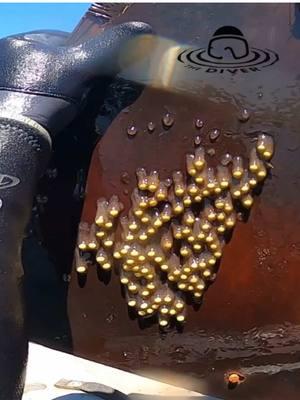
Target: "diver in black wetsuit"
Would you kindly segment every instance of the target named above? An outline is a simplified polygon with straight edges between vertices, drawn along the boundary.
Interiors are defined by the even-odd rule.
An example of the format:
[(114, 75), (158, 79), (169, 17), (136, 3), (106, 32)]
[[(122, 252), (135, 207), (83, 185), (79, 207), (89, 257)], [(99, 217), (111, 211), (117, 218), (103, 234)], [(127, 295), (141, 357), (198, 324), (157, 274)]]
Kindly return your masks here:
[(148, 25), (140, 23), (126, 23), (106, 31), (97, 37), (74, 47), (66, 47), (62, 46), (66, 38), (66, 34), (55, 32), (34, 32), (12, 36), (0, 40), (0, 260), (0, 400), (20, 400), (22, 396), (27, 355), (27, 339), (25, 330), (21, 286), (23, 272), (21, 262), (21, 247), (24, 230), (30, 216), (33, 198), (37, 181), (44, 171), (51, 152), (51, 138), (59, 132), (72, 121), (82, 107), (85, 97), (95, 81), (99, 81), (102, 77), (113, 76), (118, 72), (118, 56), (121, 50), (130, 39), (138, 35), (151, 33), (151, 29)]

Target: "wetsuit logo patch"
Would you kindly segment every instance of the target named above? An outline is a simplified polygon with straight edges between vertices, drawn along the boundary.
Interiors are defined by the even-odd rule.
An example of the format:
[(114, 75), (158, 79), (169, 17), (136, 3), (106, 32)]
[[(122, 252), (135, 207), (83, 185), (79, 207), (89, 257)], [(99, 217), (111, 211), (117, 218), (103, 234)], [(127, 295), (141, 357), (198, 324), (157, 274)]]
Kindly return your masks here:
[(17, 185), (20, 183), (20, 179), (16, 177), (4, 174), (0, 174), (0, 190), (5, 189), (16, 186)]
[(223, 26), (215, 31), (206, 48), (190, 49), (186, 49), (178, 55), (178, 60), (186, 65), (186, 67), (195, 70), (203, 70), (208, 73), (229, 73), (233, 75), (240, 73), (257, 72), (276, 63), (279, 59), (278, 54), (269, 49), (261, 49), (254, 47), (250, 47), (242, 32), (237, 28), (230, 26)]

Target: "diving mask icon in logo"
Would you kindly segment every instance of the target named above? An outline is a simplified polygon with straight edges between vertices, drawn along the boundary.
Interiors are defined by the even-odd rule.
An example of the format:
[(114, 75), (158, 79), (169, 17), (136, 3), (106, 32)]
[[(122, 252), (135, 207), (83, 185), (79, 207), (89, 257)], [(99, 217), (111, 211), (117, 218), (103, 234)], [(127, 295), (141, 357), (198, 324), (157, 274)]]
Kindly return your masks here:
[(242, 32), (237, 28), (230, 26), (223, 26), (215, 31), (214, 35), (210, 40), (206, 49), (202, 48), (194, 49), (186, 49), (178, 55), (178, 60), (183, 63), (188, 67), (195, 70), (204, 69), (208, 72), (216, 72), (223, 73), (227, 71), (233, 74), (239, 72), (253, 72), (272, 65), (279, 60), (279, 56), (273, 51), (269, 49), (262, 49), (250, 47)]

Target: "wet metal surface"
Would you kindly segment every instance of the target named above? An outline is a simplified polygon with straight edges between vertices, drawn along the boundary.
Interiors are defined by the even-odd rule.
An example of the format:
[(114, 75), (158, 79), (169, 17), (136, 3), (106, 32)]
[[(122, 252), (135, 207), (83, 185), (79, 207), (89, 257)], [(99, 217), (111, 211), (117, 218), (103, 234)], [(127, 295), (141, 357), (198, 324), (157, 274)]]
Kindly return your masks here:
[[(225, 25), (234, 25), (241, 29), (251, 46), (270, 49), (279, 54), (279, 61), (274, 65), (256, 72), (219, 74), (191, 70), (180, 65), (184, 72), (175, 92), (147, 88), (133, 105), (118, 115), (94, 150), (88, 175), (85, 198), (81, 220), (92, 223), (96, 212), (96, 202), (99, 197), (109, 198), (116, 193), (127, 211), (130, 205), (130, 195), (135, 185), (136, 168), (157, 169), (163, 178), (171, 177), (172, 171), (184, 169), (185, 154), (195, 149), (195, 136), (201, 136), (201, 146), (216, 150), (212, 160), (220, 160), (226, 152), (233, 156), (246, 154), (253, 145), (253, 138), (263, 132), (271, 134), (275, 140), (276, 152), (273, 160), (272, 179), (267, 179), (261, 194), (256, 197), (249, 218), (238, 222), (230, 243), (226, 246), (216, 281), (209, 289), (199, 310), (189, 309), (187, 322), (182, 332), (159, 333), (156, 326), (142, 325), (128, 313), (117, 277), (112, 273), (109, 283), (99, 277), (94, 269), (90, 270), (84, 285), (79, 284), (76, 272), (72, 271), (67, 303), (67, 310), (75, 354), (133, 371), (139, 370), (165, 380), (169, 380), (225, 399), (276, 400), (285, 397), (290, 400), (299, 399), (300, 309), (299, 283), (300, 239), (299, 187), (300, 181), (300, 112), (299, 57), (300, 43), (294, 33), (299, 22), (293, 15), (294, 5), (285, 4), (217, 5), (201, 4), (197, 5), (135, 4), (119, 20), (141, 19), (152, 24), (157, 33), (197, 48), (206, 47), (216, 29)], [(232, 372), (245, 376), (245, 381), (232, 390), (228, 389), (225, 377)], [(174, 116), (174, 123), (169, 126), (162, 125), (162, 116), (167, 112)], [(126, 130), (133, 122), (139, 131), (134, 137), (128, 137)], [(215, 142), (210, 142), (209, 135), (216, 128), (222, 132)], [(149, 135), (148, 122), (155, 124), (155, 130)], [(56, 255), (60, 254), (61, 247), (57, 244)], [(203, 381), (207, 386), (203, 391)]]

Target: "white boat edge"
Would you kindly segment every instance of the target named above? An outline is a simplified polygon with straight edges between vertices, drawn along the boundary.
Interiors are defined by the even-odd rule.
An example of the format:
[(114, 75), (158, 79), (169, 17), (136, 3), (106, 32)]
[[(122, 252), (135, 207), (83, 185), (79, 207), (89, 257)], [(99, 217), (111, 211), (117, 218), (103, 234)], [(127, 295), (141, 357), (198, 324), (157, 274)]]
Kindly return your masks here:
[(162, 400), (164, 396), (179, 396), (183, 399), (190, 398), (202, 400), (217, 400), (216, 398), (175, 386), (161, 382), (102, 364), (94, 362), (43, 346), (33, 343), (29, 343), (29, 355), (24, 395), (22, 400), (98, 400), (102, 397), (84, 394), (76, 390), (57, 389), (54, 385), (62, 379), (84, 382), (94, 382), (111, 387), (127, 395), (132, 394), (142, 394), (147, 395), (162, 396)]

